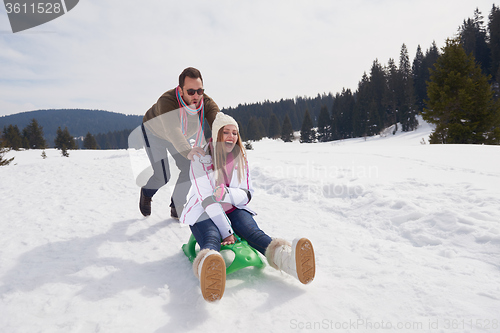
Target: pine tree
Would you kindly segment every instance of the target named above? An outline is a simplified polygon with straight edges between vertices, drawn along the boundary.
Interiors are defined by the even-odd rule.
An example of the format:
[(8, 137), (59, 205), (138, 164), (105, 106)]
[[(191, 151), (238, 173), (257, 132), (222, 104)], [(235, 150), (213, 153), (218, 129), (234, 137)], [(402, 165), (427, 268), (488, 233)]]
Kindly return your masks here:
[(368, 135), (374, 135), (380, 133), (381, 130), (389, 125), (386, 109), (384, 103), (384, 96), (386, 96), (386, 89), (387, 89), (385, 72), (381, 64), (376, 59), (373, 63), (370, 74), (369, 88), (370, 102), (368, 106)]
[(308, 108), (305, 113), (304, 118), (302, 123), (300, 141), (302, 143), (311, 143), (315, 141), (316, 139), (316, 132), (313, 128), (313, 124)]
[(384, 103), (387, 107), (387, 112), (388, 124), (397, 124), (400, 120), (400, 114), (402, 102), (404, 98), (403, 85), (403, 78), (395, 63), (394, 59), (390, 58), (386, 70), (387, 80), (387, 84), (388, 88), (386, 92), (386, 97)]
[(423, 111), (424, 120), (437, 125), (430, 138), (430, 143), (495, 144), (500, 144), (500, 110), (498, 102), (494, 100), (492, 91), (488, 81), (488, 77), (483, 74), (472, 54), (467, 55), (458, 39), (451, 40), (447, 39), (443, 52), (431, 74), (431, 79), (428, 86), (428, 96), (427, 107)]
[(9, 125), (8, 127), (4, 127), (3, 132), (2, 138), (3, 144), (6, 148), (7, 147), (11, 148), (15, 150), (19, 150), (21, 148), (27, 148), (27, 145), (21, 134), (21, 133), (17, 125)]
[(426, 97), (426, 84), (425, 79), (426, 75), (425, 74), (424, 63), (424, 55), (420, 46), (418, 45), (415, 57), (413, 61), (412, 70), (414, 88), (415, 96), (415, 104), (418, 112), (422, 110), (424, 105), (424, 101)]
[(29, 149), (43, 149), (47, 148), (46, 142), (43, 136), (43, 128), (38, 123), (36, 119), (32, 119), (29, 125), (26, 126), (23, 130), (23, 137), (27, 139)]
[(284, 120), (281, 133), (281, 139), (285, 142), (292, 142), (293, 138), (293, 130), (291, 122), (289, 117), (288, 114), (287, 114), (284, 119)]
[(427, 50), (424, 59), (423, 63), (423, 67), (427, 69), (426, 74), (427, 72), (427, 78), (430, 78), (430, 70), (434, 68), (434, 66), (441, 54), (440, 53), (435, 41), (433, 41), (430, 48)]
[(332, 108), (331, 125), (330, 130), (331, 136), (331, 140), (338, 140), (352, 137), (354, 132), (355, 121), (353, 117), (354, 116), (355, 102), (354, 98), (350, 89), (346, 89), (344, 88), (341, 94), (337, 94), (334, 101)]
[(493, 6), (489, 16), (488, 30), (489, 32), (489, 42), (491, 53), (491, 69), (490, 71), (496, 84), (497, 93), (500, 85), (500, 8), (493, 4)]
[(251, 142), (250, 141), (246, 141), (244, 144), (245, 149), (248, 150), (253, 150), (253, 147)]
[(88, 132), (83, 141), (83, 145), (84, 149), (97, 149), (98, 147), (97, 142), (94, 136), (89, 132)]
[(10, 151), (10, 148), (5, 146), (5, 143), (3, 139), (1, 137), (0, 140), (0, 166), (5, 166), (11, 163), (14, 159), (14, 157), (7, 159), (4, 158), (4, 155)]
[(488, 37), (481, 12), (477, 8), (474, 12), (474, 18), (465, 20), (459, 30), (460, 40), (467, 55), (471, 53), (479, 63), (482, 70), (485, 75), (489, 75), (491, 67), (490, 65), (491, 57), (490, 49), (488, 43)]
[(261, 140), (263, 136), (261, 133), (260, 129), (261, 125), (255, 117), (251, 117), (246, 128), (246, 132), (247, 140), (251, 140), (256, 141)]
[[(368, 92), (369, 88), (369, 80), (368, 76), (365, 71), (363, 75), (361, 80), (358, 84), (358, 88), (356, 94), (357, 101), (354, 108), (353, 117), (353, 137), (362, 137), (367, 135), (368, 131), (368, 116), (367, 111), (369, 107), (370, 101), (370, 96)], [(336, 139), (342, 139), (340, 136)]]
[(59, 127), (57, 131), (57, 135), (55, 141), (54, 140), (55, 146), (56, 148), (61, 150), (63, 156), (68, 157), (69, 155), (68, 150), (73, 149), (77, 149), (76, 143), (73, 137), (71, 136), (66, 126), (64, 130), (63, 130)]
[(340, 130), (340, 126), (341, 118), (342, 114), (339, 106), (340, 102), (341, 94), (337, 93), (334, 100), (332, 107), (331, 121), (330, 128), (330, 136), (332, 140), (337, 140), (341, 139)]
[(318, 140), (321, 142), (326, 142), (331, 140), (331, 118), (327, 106), (323, 105), (322, 105), (319, 116), (318, 121)]
[[(242, 124), (240, 121), (237, 121), (239, 129), (240, 135), (243, 141), (247, 141), (246, 129)], [(206, 131), (206, 133), (210, 132), (211, 131)], [(206, 139), (208, 140), (210, 137)]]
[(400, 106), (400, 116), (399, 120), (402, 126), (402, 130), (405, 132), (412, 131), (417, 128), (418, 122), (416, 118), (417, 114), (415, 104), (415, 100), (413, 80), (408, 52), (405, 44), (403, 44), (401, 49), (400, 58), (400, 62), (399, 71), (402, 85), (402, 89), (403, 93), (402, 95), (403, 99)]
[(269, 127), (269, 125), (266, 126), (264, 123), (266, 119), (264, 118), (255, 118), (258, 130), (259, 135), (260, 135), (258, 139), (256, 140), (260, 140), (264, 137), (266, 137), (268, 136), (267, 131)]
[(276, 114), (273, 113), (271, 116), (270, 120), (269, 131), (268, 130), (269, 136), (270, 138), (275, 139), (279, 138), (281, 134), (281, 132), (278, 118), (277, 118)]
[[(358, 85), (358, 89), (356, 93), (356, 102), (353, 108), (355, 111), (348, 114), (352, 115), (351, 121), (345, 123), (350, 123), (351, 132), (343, 134), (341, 131), (341, 139), (357, 136), (369, 136), (377, 134), (385, 127), (387, 127), (391, 120), (387, 105), (388, 88), (386, 71), (376, 59), (372, 64), (370, 76), (364, 73), (362, 79)], [(333, 116), (335, 119), (335, 111)]]

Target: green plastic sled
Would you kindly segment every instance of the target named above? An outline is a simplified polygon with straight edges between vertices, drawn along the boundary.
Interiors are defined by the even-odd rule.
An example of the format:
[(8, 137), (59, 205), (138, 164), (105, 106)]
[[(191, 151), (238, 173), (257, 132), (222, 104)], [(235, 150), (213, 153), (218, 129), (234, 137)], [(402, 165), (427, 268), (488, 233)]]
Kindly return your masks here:
[[(240, 269), (247, 267), (253, 266), (261, 268), (265, 265), (258, 254), (257, 250), (248, 245), (247, 241), (243, 240), (239, 240), (234, 244), (221, 246), (221, 251), (225, 250), (229, 250), (234, 251), (235, 257), (231, 264), (226, 268), (226, 274), (230, 274)], [(183, 251), (190, 261), (193, 262), (196, 257), (197, 253), (196, 246), (197, 243), (193, 235), (191, 233), (188, 243), (182, 246)]]

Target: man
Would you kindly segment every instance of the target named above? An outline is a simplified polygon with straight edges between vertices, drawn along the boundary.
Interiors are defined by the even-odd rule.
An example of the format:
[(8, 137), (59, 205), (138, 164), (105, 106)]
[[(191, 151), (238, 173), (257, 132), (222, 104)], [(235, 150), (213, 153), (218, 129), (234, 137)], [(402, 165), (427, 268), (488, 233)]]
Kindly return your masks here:
[[(139, 205), (141, 213), (145, 216), (151, 215), (151, 204), (152, 198), (157, 191), (170, 180), (170, 172), (167, 151), (168, 150), (174, 159), (180, 173), (172, 194), (171, 203), (171, 216), (176, 219), (180, 216), (190, 187), (189, 168), (194, 155), (203, 156), (204, 130), (210, 133), (212, 124), (219, 109), (216, 103), (204, 93), (202, 76), (199, 70), (189, 67), (182, 72), (179, 77), (179, 86), (164, 93), (158, 100), (146, 113), (143, 119), (142, 130), (146, 150), (154, 172), (146, 184), (141, 188)], [(193, 147), (188, 140), (194, 136), (196, 140)], [(204, 129), (204, 119), (208, 123), (209, 129)]]

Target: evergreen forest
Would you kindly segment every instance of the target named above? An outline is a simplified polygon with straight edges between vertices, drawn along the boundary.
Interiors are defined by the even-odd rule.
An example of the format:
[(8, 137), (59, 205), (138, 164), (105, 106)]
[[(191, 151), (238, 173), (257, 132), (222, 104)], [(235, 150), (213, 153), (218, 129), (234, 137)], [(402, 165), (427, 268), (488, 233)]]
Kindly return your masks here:
[[(355, 90), (344, 88), (341, 92), (322, 94), (312, 97), (299, 97), (241, 105), (221, 110), (239, 121), (241, 134), (244, 140), (259, 140), (265, 137), (291, 142), (294, 138), (293, 131), (301, 131), (300, 142), (322, 142), (377, 135), (385, 128), (394, 125), (397, 130), (411, 131), (417, 128), (419, 114), (427, 121), (437, 126), (430, 139), (430, 143), (455, 143), (500, 144), (500, 8), (493, 5), (487, 18), (476, 8), (472, 17), (464, 20), (457, 30), (457, 34), (446, 41), (446, 46), (439, 50), (435, 42), (425, 49), (419, 45), (412, 59), (406, 45), (402, 44), (399, 55), (382, 64), (377, 58), (372, 62), (370, 70), (362, 75)], [(42, 149), (55, 146), (60, 149), (128, 149), (128, 134), (142, 123), (142, 116), (130, 116), (106, 111), (92, 110), (66, 109), (62, 110), (41, 110), (0, 117), (1, 147), (11, 149)]]
[[(476, 8), (472, 18), (465, 19), (462, 25), (458, 27), (457, 35), (450, 38), (443, 50), (439, 50), (434, 42), (424, 51), (419, 44), (412, 60), (408, 53), (407, 46), (403, 44), (398, 58), (391, 58), (383, 65), (377, 58), (373, 61), (370, 71), (362, 75), (356, 90), (346, 88), (334, 95), (328, 94), (318, 95), (314, 98), (297, 97), (293, 99), (283, 99), (277, 102), (266, 101), (262, 103), (240, 105), (236, 107), (223, 110), (239, 121), (244, 139), (257, 140), (263, 137), (281, 137), (275, 133), (290, 123), (294, 131), (304, 131), (304, 122), (309, 122), (309, 114), (317, 131), (315, 138), (309, 136), (311, 140), (301, 138), (301, 142), (327, 141), (375, 135), (391, 125), (400, 125), (399, 131), (412, 131), (418, 126), (417, 115), (422, 114), (435, 106), (435, 101), (429, 99), (428, 90), (432, 86), (434, 99), (448, 87), (430, 84), (434, 81), (432, 75), (444, 49), (451, 53), (449, 45), (454, 40), (468, 60), (455, 54), (455, 59), (440, 67), (439, 71), (458, 71), (465, 77), (475, 75), (483, 76), (487, 83), (482, 93), (468, 91), (473, 95), (482, 94), (483, 102), (490, 105), (485, 109), (475, 111), (476, 114), (488, 114), (487, 121), (490, 127), (482, 131), (484, 139), (473, 139), (438, 140), (436, 134), (430, 143), (479, 143), (500, 144), (500, 137), (493, 133), (500, 131), (499, 108), (498, 102), (500, 82), (500, 8), (493, 5), (486, 22), (481, 12)], [(454, 124), (456, 131), (467, 131), (457, 126), (468, 127), (468, 130), (476, 131), (463, 120), (461, 125)], [(437, 124), (434, 120), (439, 119), (426, 116), (424, 120)], [(450, 96), (449, 104), (457, 103), (458, 99), (452, 100)], [(474, 66), (478, 67), (480, 72), (474, 72)], [(459, 66), (456, 61), (463, 61)], [(467, 65), (469, 72), (464, 72)], [(446, 129), (449, 124), (443, 124)]]
[[(83, 148), (83, 141), (85, 136), (89, 133), (96, 137), (99, 149), (127, 149), (127, 137), (131, 131), (142, 123), (142, 116), (132, 115), (126, 115), (119, 113), (97, 110), (73, 109), (59, 109), (55, 110), (38, 110), (0, 117), (0, 131), (2, 131), (4, 137), (17, 137), (16, 133), (21, 137), (20, 140), (23, 141), (23, 129), (30, 124), (35, 118), (48, 147), (55, 147), (55, 141), (58, 128), (67, 128), (69, 132), (76, 140), (77, 148)], [(30, 148), (30, 146), (13, 144), (8, 140), (12, 149), (22, 148)]]

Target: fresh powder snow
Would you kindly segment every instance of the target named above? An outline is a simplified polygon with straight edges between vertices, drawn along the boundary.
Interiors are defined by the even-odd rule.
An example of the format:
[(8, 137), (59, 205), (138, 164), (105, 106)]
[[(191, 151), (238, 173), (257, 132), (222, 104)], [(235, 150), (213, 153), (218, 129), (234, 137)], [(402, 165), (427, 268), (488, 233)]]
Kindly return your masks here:
[(295, 279), (270, 267), (243, 269), (227, 276), (226, 290), (221, 302), (207, 303), (202, 297), (190, 263), (180, 248), (190, 237), (190, 229), (170, 218), (170, 183), (161, 189), (153, 199), (151, 217), (143, 218), (138, 209), (139, 185), (148, 174), (140, 171), (144, 150), (70, 151), (70, 158), (62, 157), (59, 151), (48, 149), (44, 160), (39, 150), (9, 152), (6, 157), (15, 157), (13, 163), (0, 169), (0, 332), (371, 332), (390, 331), (401, 332), (500, 332), (500, 147), (471, 145), (428, 145), (428, 137), (432, 129), (421, 120), (417, 131), (394, 134), (390, 128), (380, 136), (314, 144), (287, 143), (266, 139), (254, 143), (248, 157), (256, 192), (251, 204), (258, 213), (257, 222), (269, 235), (291, 240), (296, 237), (309, 237), (315, 248), (317, 269), (315, 281), (303, 286)]

